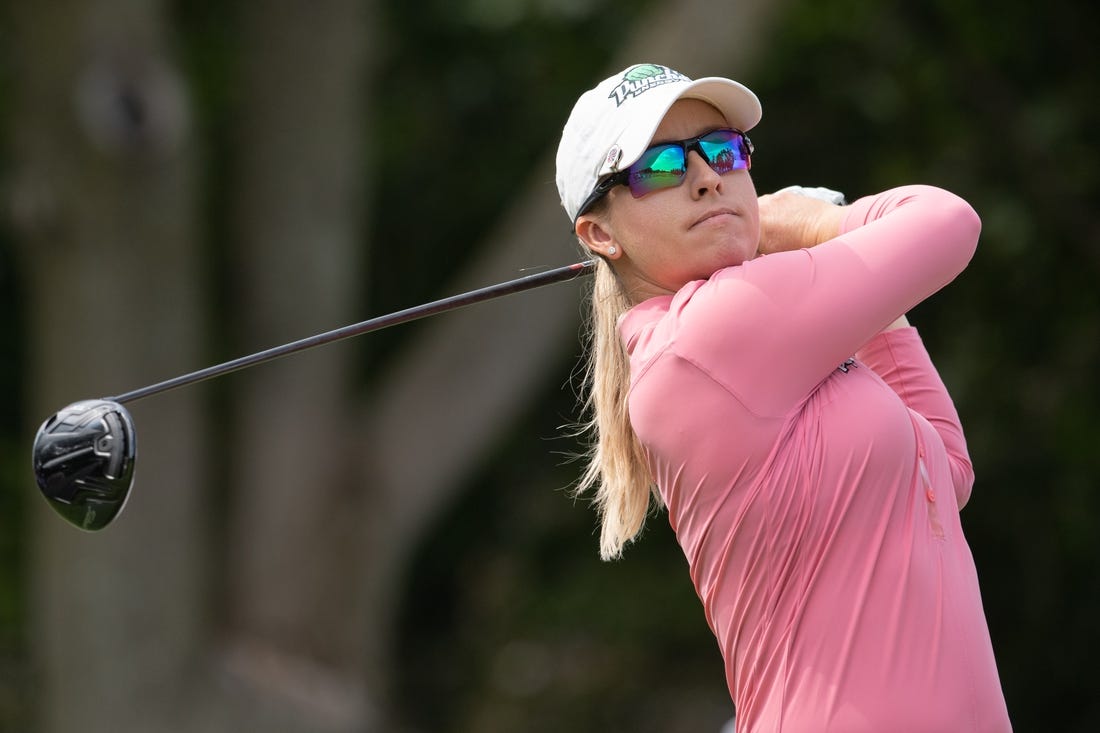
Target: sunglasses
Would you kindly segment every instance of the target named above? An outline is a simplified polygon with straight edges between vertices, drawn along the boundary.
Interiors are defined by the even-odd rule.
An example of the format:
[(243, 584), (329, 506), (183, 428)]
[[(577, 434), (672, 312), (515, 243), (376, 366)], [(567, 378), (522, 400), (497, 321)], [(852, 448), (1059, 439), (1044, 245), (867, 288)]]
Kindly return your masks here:
[(601, 181), (579, 209), (578, 218), (617, 185), (628, 185), (633, 198), (640, 198), (652, 192), (681, 185), (685, 179), (687, 166), (687, 156), (690, 151), (696, 151), (711, 168), (720, 175), (736, 170), (749, 169), (754, 148), (748, 136), (736, 129), (723, 128), (710, 131), (694, 138), (657, 144), (647, 149), (632, 166)]

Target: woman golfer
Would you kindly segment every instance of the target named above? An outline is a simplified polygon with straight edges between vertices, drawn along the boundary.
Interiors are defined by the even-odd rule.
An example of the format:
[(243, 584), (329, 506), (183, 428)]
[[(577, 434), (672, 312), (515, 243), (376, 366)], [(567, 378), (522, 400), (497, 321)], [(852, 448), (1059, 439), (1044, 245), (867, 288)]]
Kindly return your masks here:
[(613, 559), (638, 534), (652, 499), (665, 506), (724, 660), (740, 732), (824, 733), (999, 732), (1010, 729), (971, 554), (958, 519), (974, 480), (955, 406), (905, 313), (957, 277), (974, 253), (981, 223), (969, 204), (948, 192), (927, 186), (903, 186), (841, 206), (791, 193), (757, 197), (749, 171), (753, 147), (745, 133), (759, 121), (762, 110), (753, 92), (728, 78), (689, 79), (665, 66), (642, 64), (616, 74), (579, 98), (564, 128), (557, 157), (557, 186), (580, 243), (598, 261), (592, 301), (593, 337), (588, 378), (593, 444), (582, 489), (594, 489), (602, 521), (601, 555)]

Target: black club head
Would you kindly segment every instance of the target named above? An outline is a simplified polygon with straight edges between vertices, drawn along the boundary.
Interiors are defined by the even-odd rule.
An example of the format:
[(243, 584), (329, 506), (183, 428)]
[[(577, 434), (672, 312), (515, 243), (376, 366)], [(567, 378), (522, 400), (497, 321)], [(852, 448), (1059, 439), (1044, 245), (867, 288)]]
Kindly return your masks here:
[(33, 466), (38, 486), (49, 503), (62, 517), (79, 528), (91, 531), (102, 529), (116, 517), (124, 506), (132, 485), (136, 454), (135, 435), (132, 419), (126, 409), (119, 403), (107, 400), (88, 400), (71, 404), (44, 422), (35, 437), (33, 448)]

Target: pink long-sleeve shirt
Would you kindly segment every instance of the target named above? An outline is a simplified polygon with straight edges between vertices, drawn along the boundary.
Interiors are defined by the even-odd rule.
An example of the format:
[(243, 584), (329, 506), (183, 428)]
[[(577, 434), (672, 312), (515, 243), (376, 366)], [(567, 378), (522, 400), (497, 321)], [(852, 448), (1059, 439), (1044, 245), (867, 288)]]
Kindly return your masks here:
[(924, 733), (1011, 731), (985, 618), (973, 559), (960, 525), (959, 510), (968, 500), (974, 479), (958, 415), (914, 328), (881, 330), (955, 277), (969, 263), (981, 225), (971, 206), (948, 192), (925, 186), (906, 186), (853, 203), (838, 237), (812, 249), (770, 254), (688, 284), (674, 295), (649, 299), (626, 313), (619, 326), (631, 358), (629, 411), (724, 659), (740, 733)]

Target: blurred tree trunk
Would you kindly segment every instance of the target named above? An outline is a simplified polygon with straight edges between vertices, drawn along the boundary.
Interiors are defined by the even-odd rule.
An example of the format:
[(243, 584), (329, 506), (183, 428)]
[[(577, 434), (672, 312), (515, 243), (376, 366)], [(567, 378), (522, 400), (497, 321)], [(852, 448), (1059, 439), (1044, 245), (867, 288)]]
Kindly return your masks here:
[[(165, 35), (164, 3), (100, 2), (10, 2), (7, 11), (15, 29), (6, 37), (13, 64), (11, 213), (23, 252), (28, 282), (30, 410), (44, 417), (74, 400), (119, 393), (177, 373), (181, 367), (201, 362), (200, 278), (195, 223), (195, 169), (186, 96)], [(165, 722), (184, 717), (187, 678), (203, 642), (204, 528), (200, 515), (207, 460), (194, 393), (159, 396), (155, 405), (133, 404), (140, 453), (135, 490), (125, 513), (107, 530), (92, 536), (68, 526), (38, 502), (32, 504), (30, 618), (38, 730), (98, 732), (166, 730)]]
[[(280, 730), (295, 730), (288, 720), (301, 720), (301, 730), (364, 730), (373, 716), (364, 675), (365, 620), (372, 607), (364, 600), (364, 558), (371, 527), (366, 507), (373, 497), (356, 458), (354, 349), (340, 344), (260, 367), (232, 384), (231, 483), (233, 494), (228, 527), (229, 671), (274, 705), (294, 707), (293, 716), (279, 715)], [(242, 354), (360, 320), (363, 249), (368, 25), (369, 1), (340, 0), (326, 3), (242, 2), (234, 139), (233, 233), (236, 256), (233, 310)]]

